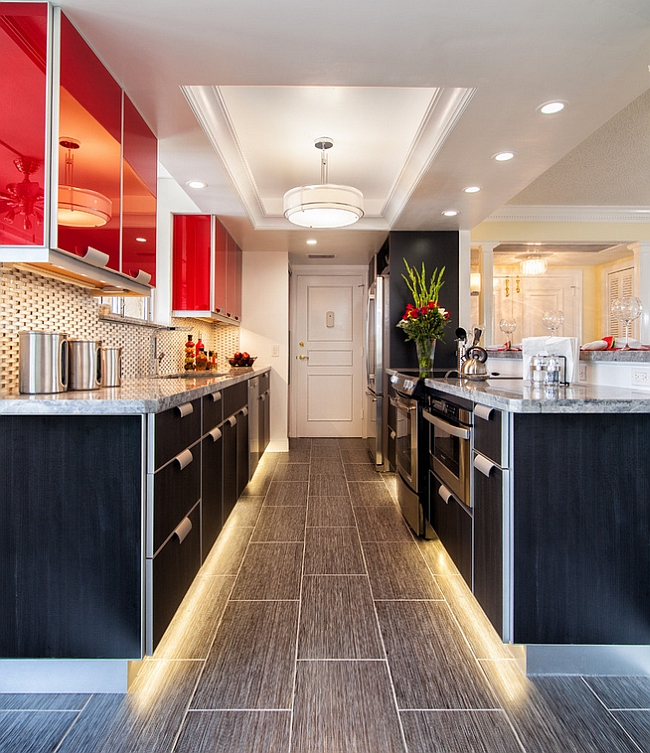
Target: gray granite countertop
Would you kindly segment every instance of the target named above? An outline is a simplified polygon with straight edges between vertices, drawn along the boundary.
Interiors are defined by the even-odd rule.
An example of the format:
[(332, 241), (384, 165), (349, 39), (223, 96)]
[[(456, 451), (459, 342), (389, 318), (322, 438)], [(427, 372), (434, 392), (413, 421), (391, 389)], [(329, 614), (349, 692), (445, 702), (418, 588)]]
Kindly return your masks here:
[(457, 379), (425, 379), (426, 386), (444, 393), (465, 398), (497, 409), (521, 413), (650, 413), (650, 391), (645, 391), (580, 383), (558, 388), (548, 389), (544, 387), (534, 388), (529, 381), (518, 379), (493, 379), (473, 382)]
[[(632, 350), (628, 351), (620, 350), (611, 350), (607, 351), (580, 351), (579, 356), (580, 360), (589, 362), (622, 363), (643, 363), (650, 364), (650, 350)], [(504, 350), (500, 351), (489, 350), (488, 353), (489, 358), (522, 360), (523, 356), (523, 351), (508, 351)]]
[(242, 373), (219, 376), (189, 376), (180, 378), (148, 377), (123, 381), (122, 387), (85, 391), (71, 391), (53, 394), (25, 395), (17, 393), (0, 393), (0, 415), (42, 415), (103, 414), (108, 415), (157, 413), (267, 372), (271, 367), (259, 367)]

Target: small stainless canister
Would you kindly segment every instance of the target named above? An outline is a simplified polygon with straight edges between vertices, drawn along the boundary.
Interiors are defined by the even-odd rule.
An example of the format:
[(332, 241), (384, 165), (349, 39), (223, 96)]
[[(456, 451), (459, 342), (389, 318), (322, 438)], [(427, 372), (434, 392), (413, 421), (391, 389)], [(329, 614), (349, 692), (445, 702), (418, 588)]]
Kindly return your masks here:
[(118, 347), (101, 347), (101, 383), (102, 387), (117, 387), (121, 386), (122, 367), (122, 348)]
[(547, 357), (543, 355), (536, 355), (531, 358), (530, 365), (530, 379), (533, 385), (540, 385), (546, 382), (547, 370)]
[(97, 340), (89, 340), (76, 339), (69, 340), (70, 352), (69, 390), (92, 390), (101, 388), (101, 359), (100, 355), (101, 341)]
[(68, 342), (66, 334), (56, 332), (40, 331), (25, 331), (19, 333), (20, 354), (19, 359), (19, 392), (25, 394), (42, 394), (64, 392), (68, 387)]

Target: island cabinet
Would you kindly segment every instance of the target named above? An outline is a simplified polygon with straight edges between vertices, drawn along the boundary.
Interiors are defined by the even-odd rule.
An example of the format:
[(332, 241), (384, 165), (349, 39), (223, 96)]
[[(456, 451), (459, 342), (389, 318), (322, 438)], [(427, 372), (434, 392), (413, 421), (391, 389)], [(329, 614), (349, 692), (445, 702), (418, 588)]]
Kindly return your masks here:
[(472, 588), (472, 515), (470, 510), (458, 500), (439, 478), (430, 469), (429, 474), (429, 514), (427, 518), (467, 584)]
[(0, 424), (0, 522), (0, 658), (49, 659), (139, 659), (142, 655), (143, 570), (142, 519), (145, 484), (143, 461), (144, 421), (141, 415), (1, 415)]

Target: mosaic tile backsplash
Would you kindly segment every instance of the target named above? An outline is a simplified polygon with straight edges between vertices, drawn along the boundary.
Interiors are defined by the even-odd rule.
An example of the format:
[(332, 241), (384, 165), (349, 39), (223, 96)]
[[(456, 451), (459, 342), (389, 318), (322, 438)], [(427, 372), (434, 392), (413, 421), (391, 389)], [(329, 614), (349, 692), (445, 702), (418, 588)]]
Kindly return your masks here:
[[(100, 339), (105, 346), (122, 348), (122, 379), (134, 378), (152, 373), (154, 366), (152, 355), (153, 327), (99, 319), (99, 299), (83, 288), (46, 277), (14, 265), (0, 263), (0, 392), (17, 392), (19, 377), (19, 331), (43, 330), (63, 332), (72, 338)], [(226, 324), (214, 324), (194, 319), (173, 319), (172, 325), (192, 329), (180, 331), (157, 331), (158, 353), (165, 353), (158, 368), (161, 374), (182, 371), (184, 362), (184, 346), (188, 334), (193, 333), (195, 342), (200, 331), (206, 350), (217, 351), (217, 366), (220, 371), (226, 371), (230, 368), (226, 360), (239, 348), (239, 327)]]

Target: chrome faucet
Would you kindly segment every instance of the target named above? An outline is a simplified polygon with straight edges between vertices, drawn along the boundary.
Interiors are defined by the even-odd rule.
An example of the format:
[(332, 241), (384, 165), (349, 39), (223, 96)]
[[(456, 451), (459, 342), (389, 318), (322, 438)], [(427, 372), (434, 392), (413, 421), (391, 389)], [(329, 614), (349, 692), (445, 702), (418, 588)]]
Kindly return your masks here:
[(161, 332), (166, 331), (192, 331), (192, 327), (178, 326), (172, 326), (160, 325), (153, 330), (151, 334), (150, 351), (150, 366), (149, 370), (153, 376), (159, 376), (160, 365), (165, 355), (164, 351), (159, 350), (158, 339), (157, 335)]

